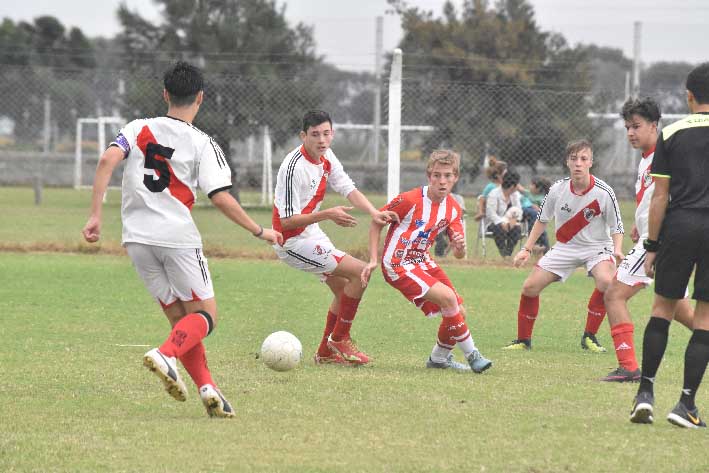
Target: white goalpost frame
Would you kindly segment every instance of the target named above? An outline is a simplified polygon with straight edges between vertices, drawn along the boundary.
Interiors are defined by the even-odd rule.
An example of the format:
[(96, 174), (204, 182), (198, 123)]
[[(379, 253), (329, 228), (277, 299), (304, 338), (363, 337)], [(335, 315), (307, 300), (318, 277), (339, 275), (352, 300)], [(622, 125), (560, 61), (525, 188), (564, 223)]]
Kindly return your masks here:
[(99, 158), (105, 150), (107, 145), (106, 140), (105, 126), (108, 124), (114, 124), (123, 125), (125, 122), (124, 118), (111, 116), (101, 116), (103, 117), (91, 118), (90, 117), (77, 119), (75, 149), (74, 176), (74, 189), (80, 189), (90, 187), (89, 185), (82, 185), (83, 172), (82, 168), (83, 160), (82, 144), (83, 126), (86, 125), (96, 124), (98, 132), (98, 149), (97, 151)]

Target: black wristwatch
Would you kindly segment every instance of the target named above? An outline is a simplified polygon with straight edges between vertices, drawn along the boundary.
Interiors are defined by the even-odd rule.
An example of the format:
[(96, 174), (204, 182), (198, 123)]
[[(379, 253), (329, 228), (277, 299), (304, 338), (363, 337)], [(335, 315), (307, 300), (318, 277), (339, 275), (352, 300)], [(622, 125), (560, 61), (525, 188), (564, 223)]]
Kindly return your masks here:
[(660, 244), (658, 240), (645, 239), (643, 242), (643, 248), (648, 252), (654, 253), (658, 251)]

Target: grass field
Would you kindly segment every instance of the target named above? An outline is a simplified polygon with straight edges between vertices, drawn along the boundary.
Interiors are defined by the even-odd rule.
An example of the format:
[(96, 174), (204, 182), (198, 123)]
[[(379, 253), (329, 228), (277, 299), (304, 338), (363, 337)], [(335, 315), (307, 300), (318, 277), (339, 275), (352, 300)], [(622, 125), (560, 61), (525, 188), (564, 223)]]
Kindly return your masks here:
[[(605, 384), (596, 380), (616, 365), (614, 354), (590, 355), (578, 347), (593, 281), (579, 273), (564, 284), (553, 285), (544, 293), (532, 353), (507, 353), (499, 348), (514, 337), (519, 289), (528, 271), (495, 265), (446, 265), (446, 269), (469, 307), (471, 331), (484, 354), (496, 364), (482, 376), (425, 370), (423, 366), (435, 338), (438, 322), (427, 320), (377, 276), (366, 293), (353, 332), (361, 347), (376, 358), (372, 365), (364, 368), (316, 367), (310, 359), (320, 335), (328, 302), (327, 289), (311, 276), (303, 275), (271, 259), (258, 241), (227, 224), (212, 229), (213, 210), (199, 208), (196, 212), (209, 248), (258, 258), (209, 258), (220, 310), (220, 327), (205, 341), (214, 375), (238, 413), (233, 420), (208, 419), (193, 386), (187, 403), (177, 403), (161, 390), (158, 380), (141, 366), (142, 354), (167, 336), (167, 322), (147, 294), (126, 257), (113, 253), (119, 237), (116, 199), (110, 196), (102, 253), (89, 253), (79, 242), (79, 231), (85, 220), (88, 194), (61, 190), (46, 190), (44, 206), (33, 208), (30, 190), (0, 188), (3, 221), (0, 231), (0, 313), (0, 463), (0, 472), (199, 472), (284, 471), (307, 472), (423, 472), (427, 471), (542, 472), (708, 471), (703, 433), (680, 430), (663, 419), (680, 394), (684, 347), (690, 332), (675, 325), (657, 383), (656, 425), (639, 427), (627, 421), (636, 385)], [(283, 374), (269, 370), (255, 358), (263, 337), (278, 329), (290, 330), (302, 340), (306, 359), (298, 369)], [(637, 323), (635, 343), (640, 343), (651, 300), (651, 291), (643, 291), (630, 304)], [(704, 389), (698, 396), (699, 408), (709, 409)], [(600, 332), (600, 340), (610, 346), (607, 323)], [(269, 221), (267, 210), (255, 213), (261, 224)], [(346, 241), (354, 249), (359, 239)], [(62, 252), (30, 251), (45, 248)]]

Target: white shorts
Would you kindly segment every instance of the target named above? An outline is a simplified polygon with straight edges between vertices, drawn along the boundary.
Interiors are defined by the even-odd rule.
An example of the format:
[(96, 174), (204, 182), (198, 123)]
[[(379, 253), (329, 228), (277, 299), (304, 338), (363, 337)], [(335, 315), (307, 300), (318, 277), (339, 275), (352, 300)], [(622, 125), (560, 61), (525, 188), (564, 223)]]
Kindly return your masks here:
[(647, 276), (645, 272), (644, 266), (646, 251), (643, 246), (642, 241), (639, 241), (628, 253), (618, 267), (616, 274), (616, 279), (625, 284), (632, 287), (640, 285), (646, 286), (652, 284), (653, 279)]
[(557, 243), (538, 261), (537, 266), (558, 276), (563, 283), (579, 266), (585, 266), (589, 277), (592, 269), (598, 264), (604, 261), (608, 261), (615, 264), (612, 248), (604, 244), (600, 245), (588, 246), (573, 245)]
[(273, 245), (274, 250), (279, 258), (291, 267), (302, 271), (319, 275), (323, 279), (332, 274), (346, 253), (336, 248), (326, 235), (321, 237), (317, 238), (301, 239), (296, 237), (288, 239), (283, 246), (277, 245)]
[(163, 307), (171, 305), (177, 300), (186, 301), (193, 301), (210, 299), (214, 297), (214, 293), (207, 260), (203, 255), (201, 249), (170, 248), (134, 243), (126, 243), (125, 248), (143, 282), (150, 293)]

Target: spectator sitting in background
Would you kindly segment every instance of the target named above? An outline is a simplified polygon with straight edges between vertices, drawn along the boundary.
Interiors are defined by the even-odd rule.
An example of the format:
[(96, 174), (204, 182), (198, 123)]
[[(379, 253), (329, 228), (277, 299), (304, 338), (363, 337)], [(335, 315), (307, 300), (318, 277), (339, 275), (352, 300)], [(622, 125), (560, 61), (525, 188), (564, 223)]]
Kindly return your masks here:
[[(521, 200), (523, 212), (523, 220), (526, 221), (528, 234), (537, 219), (541, 204), (549, 190), (550, 186), (550, 182), (547, 178), (541, 177), (532, 178), (532, 180), (528, 191), (520, 186), (518, 190), (523, 194)], [(534, 250), (543, 254), (547, 252), (549, 248), (548, 234), (545, 230), (534, 245)]]
[(520, 195), (517, 189), (520, 177), (518, 173), (514, 171), (508, 171), (504, 176), (500, 187), (493, 189), (487, 197), (485, 218), (489, 223), (487, 230), (492, 232), (494, 235), (495, 242), (502, 256), (505, 257), (511, 256), (513, 249), (521, 237), (521, 219), (516, 219), (511, 216), (505, 216), (510, 208), (516, 207), (521, 208), (521, 204)]
[(503, 177), (507, 169), (507, 163), (492, 156), (488, 160), (488, 165), (485, 170), (487, 176), (490, 182), (486, 185), (478, 199), (478, 205), (477, 212), (474, 218), (476, 221), (480, 221), (486, 213), (486, 199), (492, 190), (500, 186)]

